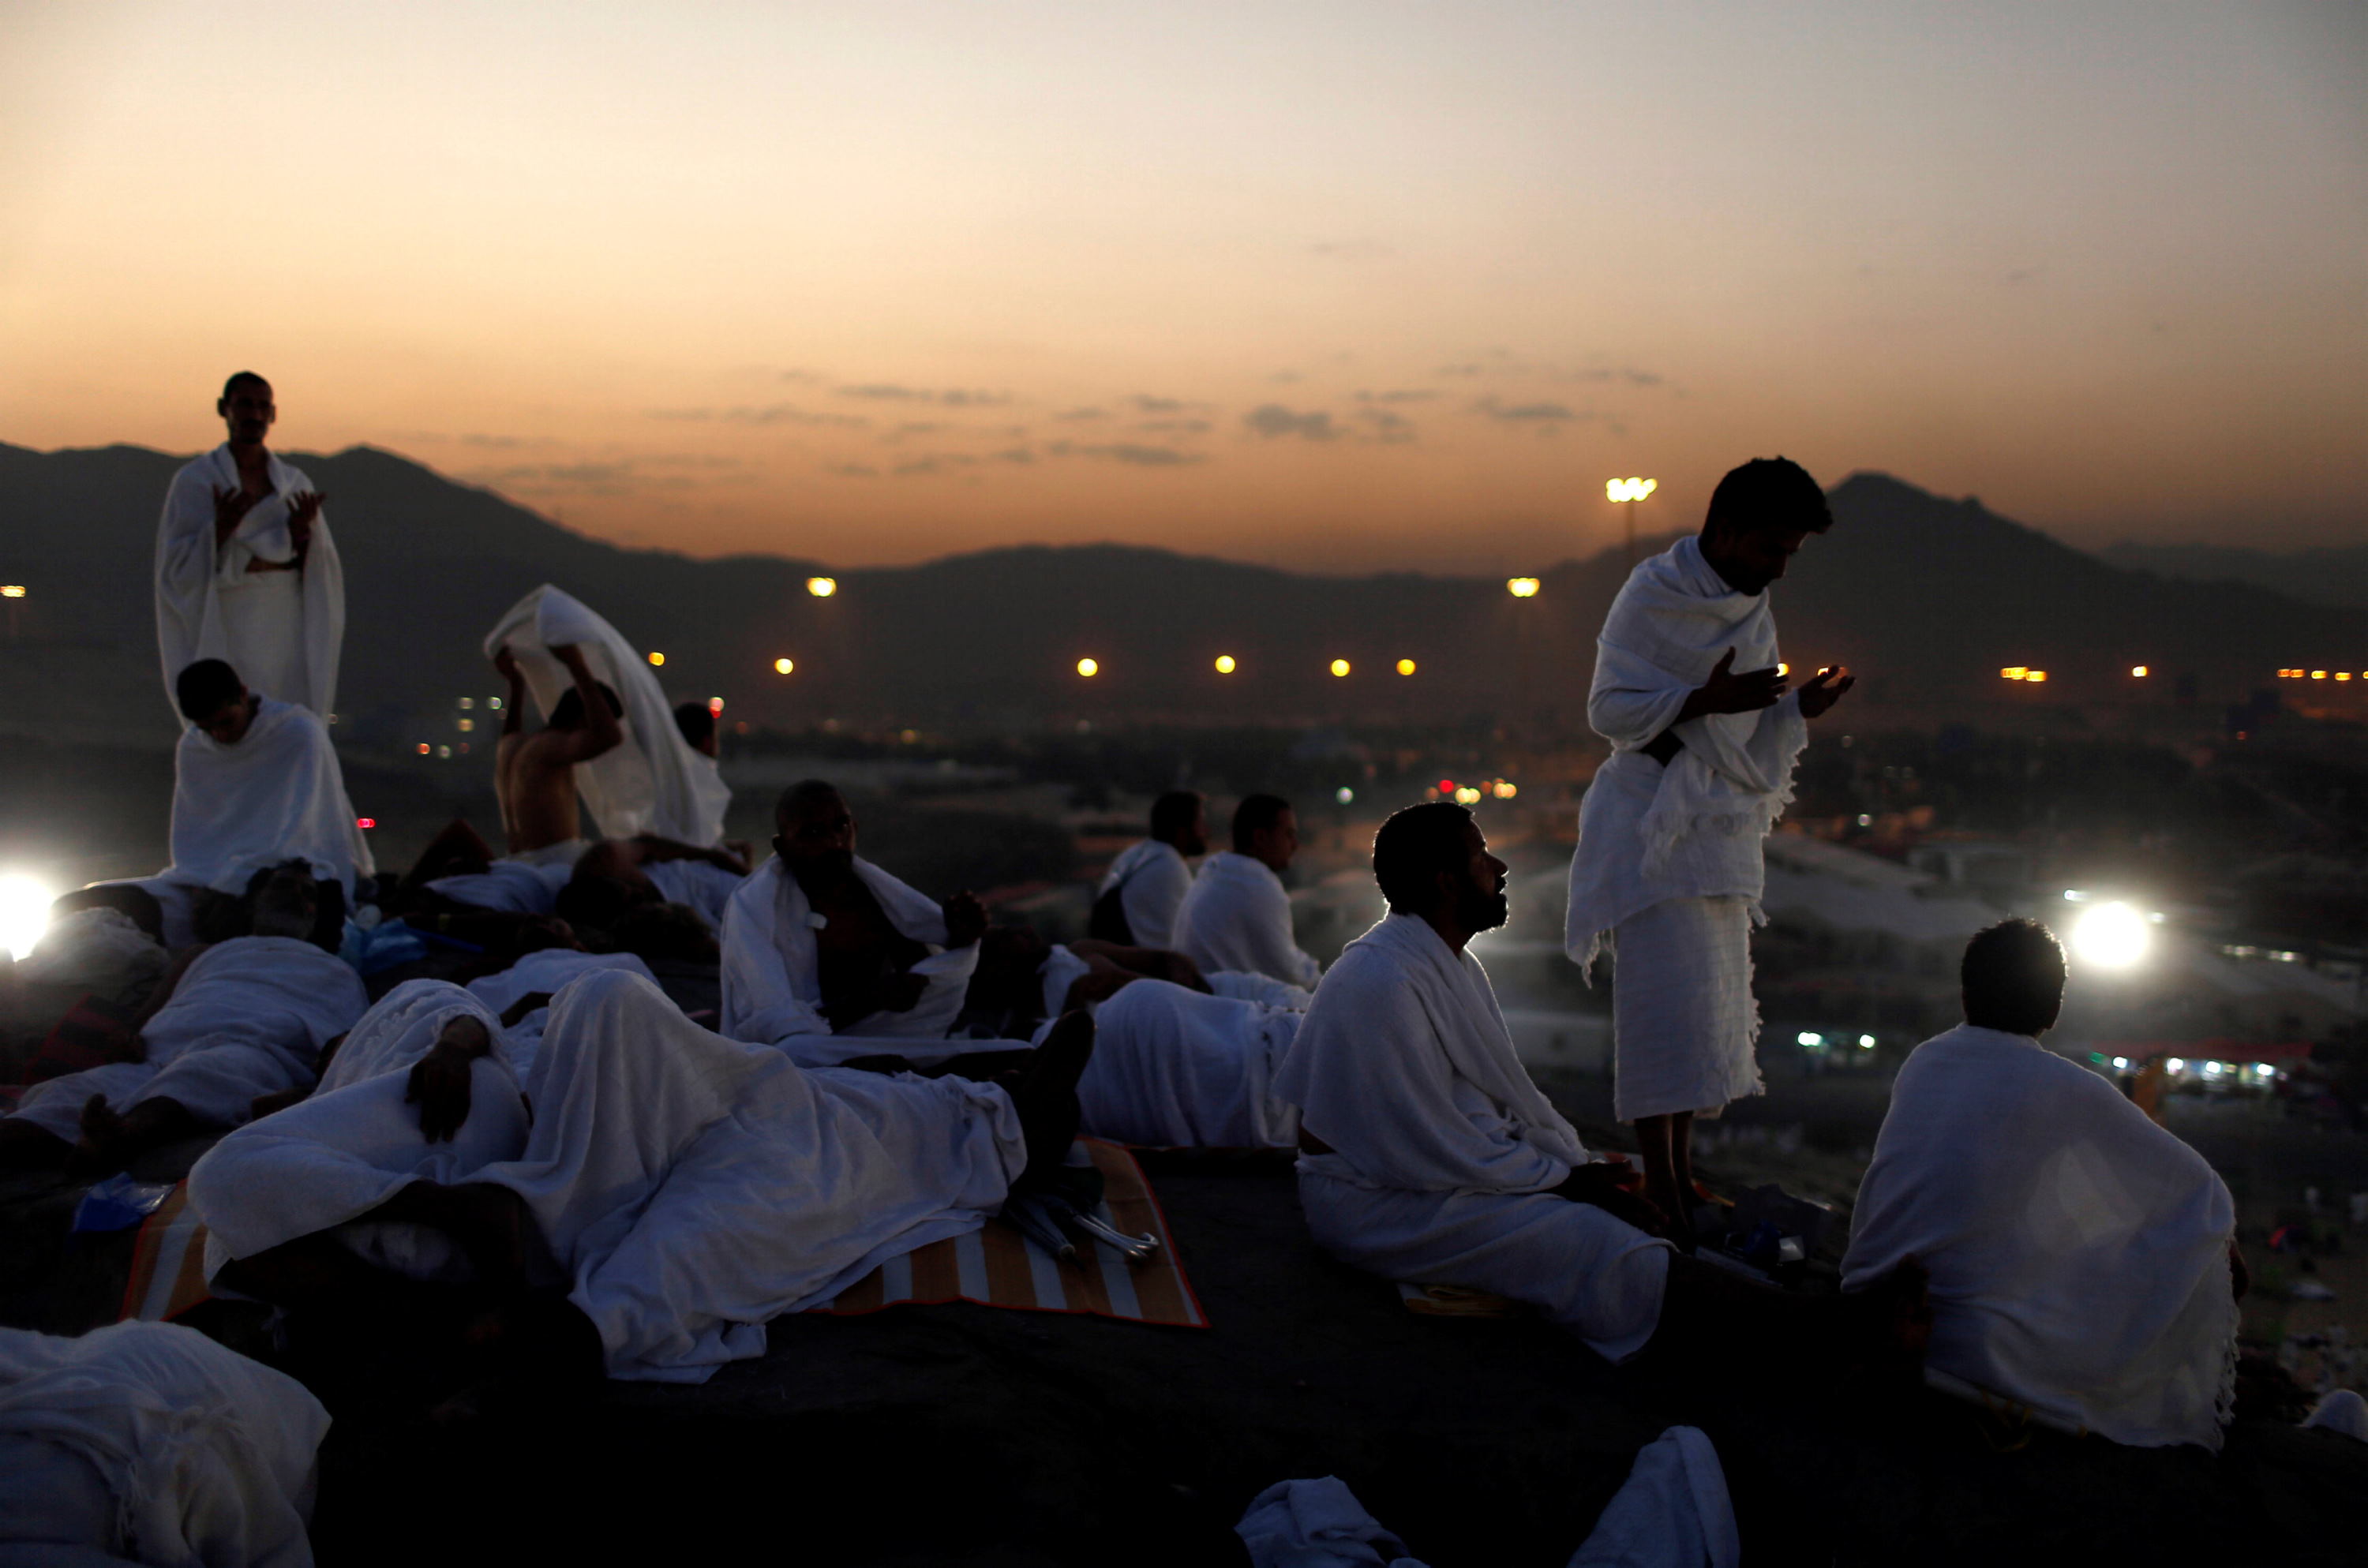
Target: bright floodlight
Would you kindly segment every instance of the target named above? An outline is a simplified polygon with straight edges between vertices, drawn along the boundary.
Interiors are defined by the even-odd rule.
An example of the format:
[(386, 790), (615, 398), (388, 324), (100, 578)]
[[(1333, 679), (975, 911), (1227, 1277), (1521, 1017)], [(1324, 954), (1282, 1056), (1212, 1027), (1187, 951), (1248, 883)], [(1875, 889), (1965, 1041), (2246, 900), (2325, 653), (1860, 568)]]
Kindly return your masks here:
[(2097, 904), (2082, 912), (2072, 930), (2074, 950), (2084, 962), (2104, 969), (2126, 969), (2145, 959), (2152, 937), (2146, 917), (2127, 904), (2117, 902)]
[(2145, 665), (2138, 665), (2131, 666), (2130, 675), (2135, 678), (2145, 678), (2148, 676), (2150, 672), (2149, 666)]
[(27, 597), (27, 588), (20, 585), (0, 585), (0, 597), (14, 599), (20, 599)]
[(792, 673), (794, 669), (794, 662), (787, 657), (775, 659), (772, 666), (777, 674), (785, 676)]
[(1081, 676), (1090, 678), (1098, 675), (1099, 667), (1098, 662), (1092, 658), (1088, 657), (1078, 660), (1076, 666), (1077, 674)]
[(1238, 667), (1235, 660), (1231, 654), (1220, 654), (1214, 661), (1214, 668), (1220, 675), (1231, 675)]
[(1527, 598), (1534, 597), (1539, 593), (1540, 584), (1537, 578), (1526, 576), (1517, 576), (1508, 580), (1507, 586), (1511, 596), (1520, 598)]
[(56, 894), (51, 887), (32, 877), (20, 874), (0, 875), (0, 947), (20, 960), (31, 951), (48, 924), (50, 905)]
[(1624, 480), (1614, 479), (1606, 483), (1607, 498), (1613, 502), (1627, 502), (1641, 501), (1657, 489), (1657, 482), (1651, 479), (1633, 477)]
[(824, 576), (816, 576), (807, 579), (806, 588), (811, 596), (818, 597), (831, 597), (837, 591), (837, 585), (834, 578)]
[(1395, 665), (1396, 673), (1403, 676), (1411, 676), (1416, 673), (1417, 666), (1416, 661), (1410, 658), (1400, 658)]
[(1345, 677), (1350, 674), (1351, 666), (1348, 660), (1336, 658), (1329, 663), (1329, 673), (1336, 677)]

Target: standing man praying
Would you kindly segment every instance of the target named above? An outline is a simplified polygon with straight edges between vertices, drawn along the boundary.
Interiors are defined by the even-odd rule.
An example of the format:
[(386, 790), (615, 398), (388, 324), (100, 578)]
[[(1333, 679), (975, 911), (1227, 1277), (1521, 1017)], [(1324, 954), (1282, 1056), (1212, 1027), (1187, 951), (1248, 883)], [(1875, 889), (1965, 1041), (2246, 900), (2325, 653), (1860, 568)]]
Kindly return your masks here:
[(1615, 748), (1584, 797), (1571, 871), (1565, 939), (1568, 956), (1586, 969), (1608, 938), (1614, 954), (1615, 1115), (1635, 1124), (1649, 1196), (1687, 1238), (1695, 1199), (1690, 1157), (1691, 1120), (1763, 1089), (1754, 1056), (1759, 1019), (1750, 987), (1749, 926), (1762, 919), (1763, 840), (1787, 803), (1807, 727), (1855, 683), (1842, 668), (1824, 670), (1789, 691), (1767, 591), (1811, 533), (1824, 533), (1833, 522), (1821, 490), (1799, 465), (1780, 458), (1754, 460), (1728, 472), (1714, 491), (1702, 531), (1636, 566), (1606, 617), (1588, 703), (1589, 724)]
[(257, 692), (310, 710), (325, 720), (333, 707), (345, 615), (341, 563), (316, 493), (303, 473), (280, 460), (263, 445), (276, 416), (271, 386), (259, 374), (243, 370), (230, 378), (216, 406), (227, 427), (227, 442), (185, 464), (174, 477), (162, 512), (155, 557), (155, 597), (160, 654), (168, 696), (180, 672), (202, 658), (225, 661)]

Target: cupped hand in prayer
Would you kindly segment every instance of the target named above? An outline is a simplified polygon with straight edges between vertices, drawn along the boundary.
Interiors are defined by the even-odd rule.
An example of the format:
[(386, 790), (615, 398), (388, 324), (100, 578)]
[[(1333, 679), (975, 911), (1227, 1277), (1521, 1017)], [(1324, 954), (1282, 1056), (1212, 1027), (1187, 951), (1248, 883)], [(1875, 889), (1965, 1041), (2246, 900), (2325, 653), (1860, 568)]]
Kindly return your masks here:
[(248, 496), (239, 486), (215, 486), (212, 490), (215, 531), (218, 545), (227, 540), (259, 498)]
[(1816, 719), (1832, 708), (1839, 699), (1855, 685), (1855, 676), (1844, 666), (1835, 666), (1820, 670), (1799, 688), (1800, 708), (1804, 718)]
[(1783, 697), (1789, 685), (1788, 677), (1774, 666), (1737, 674), (1732, 669), (1737, 651), (1731, 646), (1716, 664), (1706, 681), (1689, 699), (1686, 706), (1694, 715), (1749, 712), (1772, 706)]
[(307, 489), (290, 497), (289, 532), (296, 561), (300, 565), (304, 562), (325, 496)]

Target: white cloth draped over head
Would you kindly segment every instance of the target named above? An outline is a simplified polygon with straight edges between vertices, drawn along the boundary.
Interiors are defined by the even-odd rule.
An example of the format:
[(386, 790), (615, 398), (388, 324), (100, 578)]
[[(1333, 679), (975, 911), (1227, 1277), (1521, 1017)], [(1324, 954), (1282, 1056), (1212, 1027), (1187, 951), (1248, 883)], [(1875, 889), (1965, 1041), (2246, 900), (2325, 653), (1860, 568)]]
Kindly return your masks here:
[(1920, 1045), (1902, 1068), (1856, 1205), (1842, 1287), (1869, 1286), (1912, 1255), (1929, 1270), (1932, 1328), (1925, 1363), (1928, 1381), (1949, 1390), (2023, 1403), (2041, 1422), (2140, 1447), (2193, 1443), (2218, 1450), (2233, 1396), (2237, 1316), (2227, 1254), (2235, 1221), (2230, 1192), (2200, 1154), (2152, 1120), (2105, 1079), (2022, 1037), (1964, 1025)]
[(63, 1540), (96, 1550), (89, 1555), (8, 1556), (10, 1561), (89, 1562), (105, 1558), (154, 1564), (309, 1568), (313, 1559), (306, 1528), (316, 1453), (331, 1422), (322, 1404), (295, 1380), (229, 1350), (192, 1329), (168, 1324), (131, 1322), (102, 1327), (74, 1339), (0, 1328), (0, 1544), (62, 1540), (41, 1523), (86, 1528)]
[(81, 1106), (97, 1093), (118, 1112), (147, 1097), (178, 1100), (205, 1125), (228, 1128), (247, 1120), (254, 1097), (313, 1084), (321, 1047), (361, 1017), (370, 1006), (362, 983), (352, 968), (307, 941), (279, 937), (243, 937), (209, 947), (184, 971), (171, 999), (141, 1028), (145, 1061), (110, 1063), (48, 1080), (27, 1089), (15, 1114), (69, 1141), (77, 1135)]
[(1111, 863), (1096, 893), (1100, 898), (1117, 887), (1133, 946), (1168, 950), (1175, 947), (1177, 917), (1194, 877), (1183, 856), (1173, 845), (1147, 838), (1129, 846)]
[[(466, 988), (492, 1015), (504, 1015), (521, 999), (535, 994), (555, 994), (579, 975), (598, 970), (622, 970), (656, 981), (643, 959), (628, 951), (601, 954), (556, 948), (529, 952), (507, 970), (471, 981)], [(519, 1017), (502, 1031), (502, 1053), (522, 1083), (530, 1077), (548, 1020), (549, 1004)]]
[(250, 562), (288, 562), (295, 558), (289, 529), (290, 497), (313, 488), (305, 474), (273, 455), (268, 460), (272, 493), (249, 509), (227, 541), (215, 545), (213, 491), (242, 486), (235, 461), (226, 443), (182, 466), (171, 482), (160, 520), (154, 564), (156, 621), (165, 687), (178, 717), (176, 680), (188, 665), (208, 657), (226, 660), (251, 687), (325, 715), (333, 710), (345, 619), (342, 565), (324, 511), (316, 518), (302, 571), (250, 573)]
[(731, 793), (712, 760), (693, 750), (677, 729), (663, 689), (645, 659), (609, 623), (559, 588), (546, 585), (531, 591), (502, 616), (484, 643), (488, 659), (507, 645), (540, 710), (547, 718), (574, 681), (549, 649), (571, 644), (581, 648), (592, 676), (616, 692), (623, 705), (624, 742), (608, 754), (575, 767), (575, 783), (602, 836), (622, 838), (646, 833), (704, 847), (719, 842)]
[(1187, 892), (1175, 920), (1175, 945), (1205, 972), (1224, 970), (1261, 973), (1291, 984), (1313, 989), (1322, 975), (1322, 964), (1296, 946), (1289, 894), (1278, 875), (1264, 863), (1249, 856), (1228, 851), (1209, 856)]
[(193, 725), (185, 730), (177, 745), (170, 838), (174, 862), (159, 878), (237, 895), (256, 870), (296, 858), (307, 861), (316, 879), (335, 881), (348, 888), (376, 869), (342, 778), (340, 764), (320, 719), (303, 707), (266, 697), (245, 737), (226, 746)]
[(1585, 1543), (1570, 1560), (1567, 1568), (1736, 1568), (1741, 1560), (1739, 1533), (1722, 1465), (1709, 1437), (1697, 1427), (1671, 1426), (1639, 1451), (1625, 1483), (1605, 1507)]
[(912, 970), (928, 982), (920, 1001), (908, 1012), (876, 1012), (835, 1034), (822, 1009), (816, 922), (820, 921), (797, 878), (776, 855), (742, 883), (726, 905), (722, 928), (722, 1032), (731, 1039), (780, 1046), (806, 1065), (826, 1066), (881, 1051), (872, 1041), (884, 1037), (908, 1042), (895, 1050), (920, 1063), (974, 1050), (1011, 1050), (1013, 1042), (946, 1040), (963, 1005), (978, 955), (977, 944), (946, 950), (947, 929), (941, 906), (868, 860), (857, 857), (853, 868), (891, 924), (905, 936), (935, 949)]
[(1581, 802), (1578, 843), (1572, 860), (1565, 941), (1574, 960), (1589, 963), (1605, 933), (1637, 911), (1669, 897), (1741, 894), (1757, 905), (1764, 885), (1761, 842), (1793, 796), (1793, 773), (1807, 735), (1795, 691), (1767, 710), (1691, 719), (1675, 732), (1683, 748), (1665, 767), (1641, 750), (1663, 733), (1730, 647), (1736, 674), (1775, 666), (1781, 659), (1770, 597), (1735, 592), (1703, 559), (1694, 538), (1637, 565), (1614, 601), (1601, 632), (1588, 704), (1589, 724), (1615, 748)]
[[(333, 1057), (312, 1097), (231, 1132), (199, 1160), (189, 1176), (189, 1199), (208, 1229), (206, 1272), (211, 1279), (225, 1264), (308, 1235), (335, 1231), (348, 1248), (370, 1262), (416, 1277), (438, 1278), (466, 1272), (447, 1237), (424, 1226), (404, 1221), (358, 1221), (416, 1179), (452, 1183), (486, 1165), (515, 1157), (524, 1147), (529, 1121), (515, 1074), (501, 1053), (502, 1028), (477, 1000), (448, 981), (415, 980), (395, 987), (360, 1019)], [(450, 1141), (430, 1143), (421, 1135), (418, 1105), (407, 1101), (409, 1069), (433, 1048), (446, 1025), (460, 1017), (474, 1017), (485, 1027), (497, 1052), (472, 1062), (469, 1115)]]
[(600, 1330), (611, 1377), (701, 1382), (723, 1362), (763, 1353), (766, 1320), (831, 1292), (887, 1257), (980, 1227), (1026, 1162), (1017, 1113), (1002, 1089), (967, 1080), (801, 1068), (778, 1050), (725, 1040), (691, 1023), (644, 977), (598, 971), (577, 978), (554, 999), (544, 1050), (526, 1087), (536, 1117), (523, 1154), (472, 1176), (518, 1191), (575, 1283), (571, 1298)]

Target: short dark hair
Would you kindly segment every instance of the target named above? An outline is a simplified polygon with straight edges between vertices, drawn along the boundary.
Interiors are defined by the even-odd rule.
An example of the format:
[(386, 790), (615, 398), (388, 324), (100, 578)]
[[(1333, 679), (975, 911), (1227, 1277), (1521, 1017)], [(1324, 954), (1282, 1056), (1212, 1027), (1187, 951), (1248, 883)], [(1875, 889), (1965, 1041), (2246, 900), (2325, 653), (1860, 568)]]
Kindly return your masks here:
[(251, 383), (261, 386), (268, 392), (271, 390), (270, 384), (267, 379), (258, 373), (244, 369), (234, 373), (225, 381), (220, 401), (226, 402), (237, 388), (244, 384)]
[(1231, 832), (1234, 849), (1238, 853), (1247, 853), (1256, 834), (1274, 828), (1283, 814), (1292, 810), (1289, 801), (1277, 795), (1255, 792), (1242, 799), (1232, 818)]
[(1196, 791), (1174, 790), (1164, 793), (1156, 800), (1151, 809), (1149, 823), (1150, 837), (1156, 841), (1171, 844), (1187, 831), (1203, 808), (1205, 798)]
[(1822, 490), (1801, 465), (1781, 457), (1752, 460), (1726, 472), (1713, 493), (1703, 528), (1704, 532), (1731, 530), (1747, 531), (1773, 528), (1794, 528), (1821, 534), (1832, 527), (1832, 515)]
[(223, 659), (200, 659), (186, 666), (176, 676), (175, 686), (176, 703), (183, 716), (192, 723), (202, 723), (225, 705), (238, 700), (245, 688), (235, 670)]
[(1403, 808), (1387, 818), (1373, 836), (1372, 865), (1377, 882), (1393, 913), (1413, 915), (1426, 913), (1440, 896), (1435, 879), (1440, 872), (1455, 872), (1470, 859), (1465, 830), (1474, 823), (1471, 811), (1452, 801), (1437, 801)]
[[(580, 727), (586, 721), (580, 688), (572, 684), (553, 706), (547, 722), (551, 728), (567, 730)], [(622, 717), (624, 710), (623, 705), (617, 692), (603, 681), (594, 683), (602, 695), (612, 715)]]
[(673, 707), (672, 714), (675, 724), (684, 740), (696, 750), (713, 741), (716, 731), (716, 717), (707, 702), (686, 700)]
[(2036, 1036), (2053, 1026), (2059, 1013), (2066, 978), (2066, 958), (2057, 938), (2042, 922), (2025, 918), (2012, 918), (1993, 925), (1977, 933), (1968, 943), (1961, 966), (1962, 998), (1966, 1023), (2008, 1033)]
[(821, 778), (808, 778), (791, 785), (778, 798), (774, 811), (775, 831), (785, 833), (795, 815), (809, 806), (826, 801), (845, 801), (843, 794), (834, 784)]

